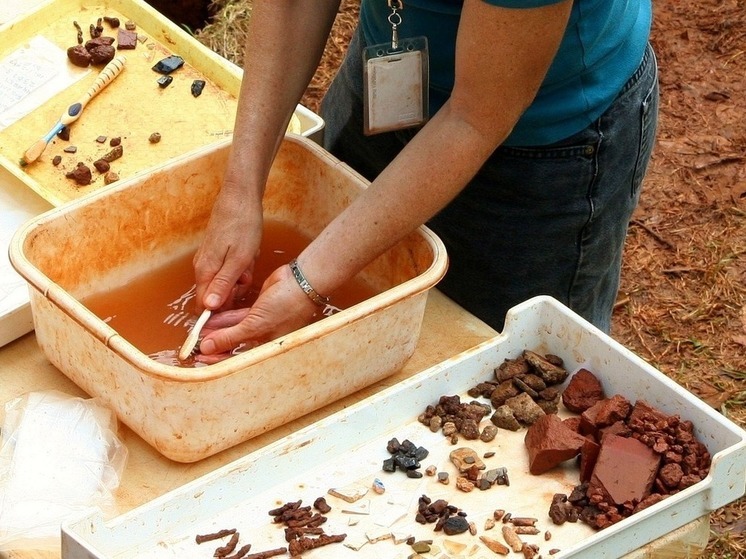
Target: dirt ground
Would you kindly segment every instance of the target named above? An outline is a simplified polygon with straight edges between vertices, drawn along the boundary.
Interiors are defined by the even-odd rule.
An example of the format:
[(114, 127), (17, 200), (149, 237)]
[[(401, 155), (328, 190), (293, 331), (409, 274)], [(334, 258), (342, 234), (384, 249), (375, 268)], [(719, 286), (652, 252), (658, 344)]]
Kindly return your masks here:
[[(742, 427), (746, 425), (746, 126), (744, 108), (746, 81), (746, 0), (654, 0), (654, 22), (651, 39), (657, 53), (660, 71), (661, 107), (657, 145), (643, 190), (640, 206), (630, 224), (621, 289), (616, 307), (612, 334), (617, 340)], [(712, 514), (710, 541), (703, 558), (746, 559), (746, 500), (742, 499)], [(217, 16), (197, 37), (212, 48), (240, 65), (248, 10), (230, 1), (218, 2)], [(301, 102), (314, 111), (343, 55), (357, 14), (358, 0), (344, 0), (320, 68)]]

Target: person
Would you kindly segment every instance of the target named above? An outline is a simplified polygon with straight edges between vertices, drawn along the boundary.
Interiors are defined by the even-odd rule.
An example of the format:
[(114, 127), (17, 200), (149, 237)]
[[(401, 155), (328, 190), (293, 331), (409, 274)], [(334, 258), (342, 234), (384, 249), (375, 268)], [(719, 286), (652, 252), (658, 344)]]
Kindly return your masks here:
[[(654, 143), (658, 108), (657, 66), (650, 42), (651, 0), (362, 0), (357, 28), (341, 66), (322, 102), (326, 148), (373, 182), (297, 256), (297, 267), (282, 266), (269, 275), (254, 306), (214, 314), (199, 350), (207, 360), (246, 342), (255, 344), (275, 338), (309, 323), (319, 310), (319, 302), (412, 230), (425, 223), (443, 240), (449, 254), (449, 270), (437, 287), (467, 310), (500, 331), (508, 308), (540, 293), (553, 296), (607, 333), (619, 284), (624, 241)], [(213, 209), (205, 237), (194, 258), (197, 302), (212, 310), (229, 309), (234, 295), (250, 282), (262, 231), (262, 195), (268, 172), (291, 115), (316, 70), (339, 7), (338, 0), (254, 0), (232, 146), (222, 188)], [(428, 115), (417, 126), (366, 134), (366, 72), (370, 48), (426, 36), (428, 65)]]

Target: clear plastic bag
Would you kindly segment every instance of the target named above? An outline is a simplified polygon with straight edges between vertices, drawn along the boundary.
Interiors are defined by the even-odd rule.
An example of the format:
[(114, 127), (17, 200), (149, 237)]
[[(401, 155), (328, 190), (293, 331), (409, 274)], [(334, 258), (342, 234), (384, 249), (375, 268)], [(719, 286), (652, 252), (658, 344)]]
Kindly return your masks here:
[(0, 451), (0, 551), (15, 549), (60, 550), (60, 527), (63, 522), (76, 518), (96, 507), (106, 511), (113, 509), (113, 491), (117, 488), (126, 463), (127, 449), (117, 437), (117, 421), (114, 413), (95, 399), (76, 398), (56, 391), (28, 393), (6, 404)]

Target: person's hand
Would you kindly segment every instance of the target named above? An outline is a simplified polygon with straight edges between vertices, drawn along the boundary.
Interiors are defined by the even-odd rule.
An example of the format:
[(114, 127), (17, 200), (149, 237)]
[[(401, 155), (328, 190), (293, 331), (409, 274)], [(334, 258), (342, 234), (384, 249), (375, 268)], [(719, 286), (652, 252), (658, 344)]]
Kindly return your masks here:
[(288, 266), (282, 266), (274, 271), (266, 280), (254, 305), (248, 308), (227, 311), (213, 315), (204, 327), (206, 334), (200, 344), (200, 352), (195, 359), (204, 363), (214, 363), (231, 355), (231, 351), (241, 346), (250, 348), (274, 339), (296, 330), (314, 321), (323, 310), (313, 303), (299, 287)]
[(206, 232), (205, 237), (193, 259), (196, 284), (196, 302), (198, 310), (203, 307), (212, 310), (231, 308), (233, 301), (241, 298), (246, 294), (252, 285), (255, 260), (258, 254), (262, 236), (263, 221), (261, 204), (253, 204), (244, 196), (225, 191), (216, 200)]

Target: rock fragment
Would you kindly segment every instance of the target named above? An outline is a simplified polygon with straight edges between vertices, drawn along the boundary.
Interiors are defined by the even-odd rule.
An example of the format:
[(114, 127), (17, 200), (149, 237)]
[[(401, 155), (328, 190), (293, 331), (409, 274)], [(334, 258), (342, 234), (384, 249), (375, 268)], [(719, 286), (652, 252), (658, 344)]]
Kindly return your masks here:
[(565, 461), (578, 455), (586, 439), (568, 428), (558, 416), (552, 414), (540, 417), (527, 431), (524, 440), (529, 456), (529, 469), (532, 474), (537, 475), (545, 472)]
[(575, 413), (582, 413), (597, 403), (605, 397), (603, 388), (598, 378), (591, 372), (584, 368), (580, 368), (572, 377), (562, 394), (562, 402), (567, 409)]

